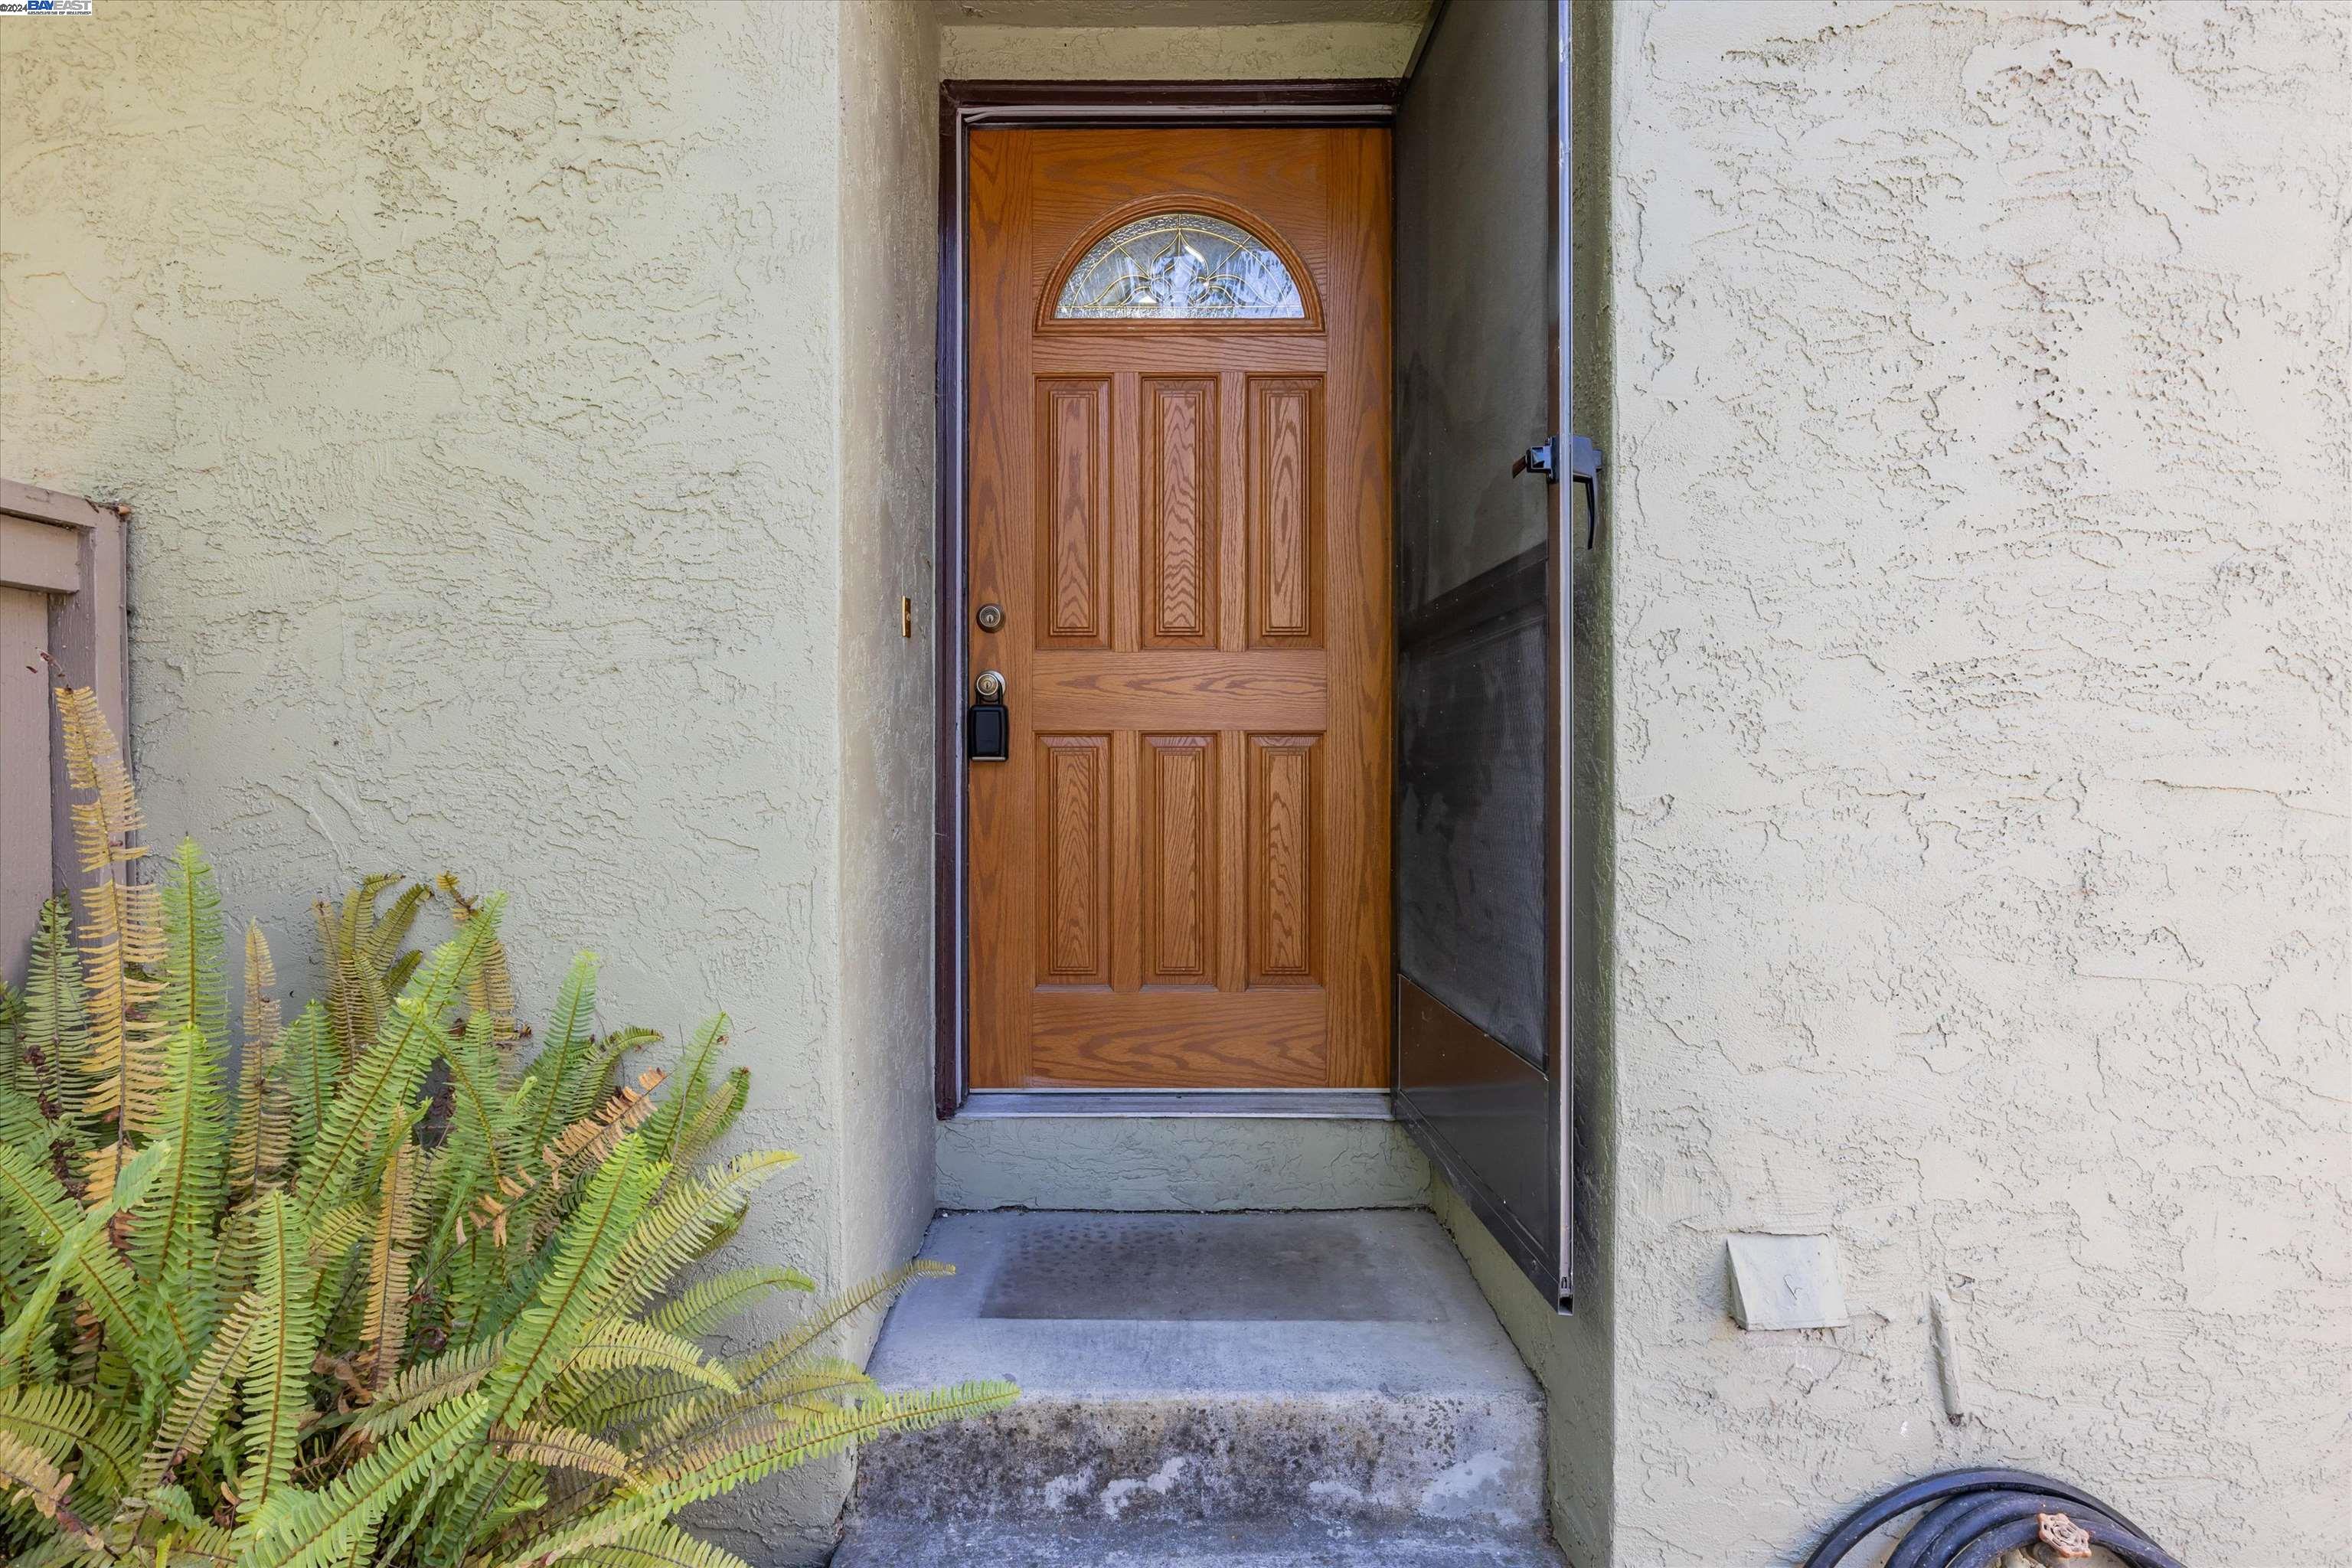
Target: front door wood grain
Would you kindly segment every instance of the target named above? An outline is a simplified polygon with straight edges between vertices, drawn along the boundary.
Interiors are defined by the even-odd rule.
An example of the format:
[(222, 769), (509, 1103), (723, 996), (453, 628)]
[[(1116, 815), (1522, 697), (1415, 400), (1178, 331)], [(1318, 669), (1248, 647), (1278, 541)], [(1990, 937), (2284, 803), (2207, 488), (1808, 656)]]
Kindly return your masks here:
[[(1391, 927), (1390, 163), (1387, 132), (1362, 128), (975, 131), (971, 141), (968, 556), (970, 667), (1006, 675), (1011, 761), (969, 765), (971, 1080), (976, 1087), (1267, 1088), (1377, 1087), (1389, 1083)], [(1055, 321), (1047, 304), (1079, 252), (1118, 222), (1172, 209), (1205, 211), (1252, 229), (1303, 274), (1304, 319), (1286, 321)], [(986, 602), (1005, 609), (1002, 629), (983, 632), (971, 617)]]

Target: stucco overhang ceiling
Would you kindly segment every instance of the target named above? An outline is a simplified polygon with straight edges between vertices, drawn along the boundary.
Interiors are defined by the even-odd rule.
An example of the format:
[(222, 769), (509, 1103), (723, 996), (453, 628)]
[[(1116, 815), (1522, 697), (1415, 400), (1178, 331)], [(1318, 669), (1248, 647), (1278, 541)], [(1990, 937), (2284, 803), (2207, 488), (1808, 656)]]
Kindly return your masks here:
[(933, 10), (942, 26), (1099, 27), (1118, 26), (1192, 27), (1354, 23), (1417, 24), (1427, 15), (1432, 0), (932, 0)]

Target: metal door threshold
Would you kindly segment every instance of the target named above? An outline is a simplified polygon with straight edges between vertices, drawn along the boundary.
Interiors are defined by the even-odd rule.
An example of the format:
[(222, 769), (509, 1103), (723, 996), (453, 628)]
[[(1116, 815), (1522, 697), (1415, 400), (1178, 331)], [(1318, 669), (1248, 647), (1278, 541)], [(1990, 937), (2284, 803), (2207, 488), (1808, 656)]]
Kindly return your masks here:
[(1162, 1118), (1195, 1117), (1394, 1120), (1391, 1093), (1384, 1089), (975, 1089), (957, 1114), (964, 1118), (1016, 1117)]

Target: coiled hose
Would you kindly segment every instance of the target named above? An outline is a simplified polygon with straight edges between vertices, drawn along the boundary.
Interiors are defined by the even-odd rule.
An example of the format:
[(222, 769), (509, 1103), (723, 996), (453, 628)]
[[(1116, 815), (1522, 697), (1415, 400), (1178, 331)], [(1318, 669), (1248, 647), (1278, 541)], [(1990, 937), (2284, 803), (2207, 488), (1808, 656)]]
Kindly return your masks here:
[(1832, 1530), (1806, 1561), (1803, 1568), (1835, 1568), (1853, 1547), (1886, 1523), (1913, 1510), (1926, 1510), (1887, 1561), (1885, 1568), (1990, 1568), (2004, 1552), (2042, 1540), (2042, 1516), (2061, 1514), (2087, 1533), (2093, 1542), (2135, 1568), (2184, 1568), (2119, 1510), (2078, 1487), (2035, 1473), (2008, 1468), (1971, 1468), (1948, 1471), (1898, 1486), (1855, 1510)]

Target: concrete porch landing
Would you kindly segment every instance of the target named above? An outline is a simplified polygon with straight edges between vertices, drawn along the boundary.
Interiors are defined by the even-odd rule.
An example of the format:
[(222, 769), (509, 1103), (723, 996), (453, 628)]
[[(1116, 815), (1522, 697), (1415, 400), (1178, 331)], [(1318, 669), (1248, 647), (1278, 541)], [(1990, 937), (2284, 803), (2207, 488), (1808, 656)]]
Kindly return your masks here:
[(839, 1568), (966, 1563), (1066, 1568), (1219, 1563), (1274, 1568), (1382, 1563), (1533, 1568), (1559, 1562), (1545, 1543), (1542, 1397), (1443, 1230), (1423, 1211), (1187, 1215), (1002, 1213), (942, 1216), (929, 1236), (925, 1255), (956, 1264), (959, 1275), (909, 1290), (887, 1323), (869, 1369), (886, 1388), (915, 1388), (980, 1377), (1012, 1377), (1024, 1389), (1021, 1405), (991, 1419), (882, 1439), (863, 1450)]

